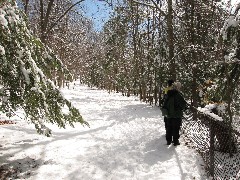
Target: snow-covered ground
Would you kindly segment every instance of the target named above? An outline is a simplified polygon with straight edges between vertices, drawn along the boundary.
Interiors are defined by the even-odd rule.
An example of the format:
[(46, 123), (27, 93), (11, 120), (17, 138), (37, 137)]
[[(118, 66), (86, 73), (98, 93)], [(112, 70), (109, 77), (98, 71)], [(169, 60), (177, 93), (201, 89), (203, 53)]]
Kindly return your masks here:
[[(16, 124), (0, 125), (0, 179), (7, 175), (3, 168), (11, 167), (14, 174), (13, 179), (48, 180), (156, 180), (180, 180), (207, 179), (204, 171), (203, 162), (200, 156), (193, 150), (184, 145), (183, 139), (180, 139), (181, 146), (166, 145), (164, 123), (159, 108), (139, 101), (138, 97), (127, 97), (117, 93), (110, 94), (106, 91), (87, 87), (75, 82), (75, 85), (71, 84), (69, 89), (62, 89), (63, 94), (79, 109), (84, 119), (90, 124), (90, 128), (76, 124), (75, 128), (69, 127), (65, 129), (60, 129), (53, 125), (48, 125), (53, 131), (53, 137), (47, 137), (37, 134), (33, 126), (20, 118), (22, 116), (21, 112), (11, 119), (17, 122)], [(0, 120), (7, 119), (2, 114)]]

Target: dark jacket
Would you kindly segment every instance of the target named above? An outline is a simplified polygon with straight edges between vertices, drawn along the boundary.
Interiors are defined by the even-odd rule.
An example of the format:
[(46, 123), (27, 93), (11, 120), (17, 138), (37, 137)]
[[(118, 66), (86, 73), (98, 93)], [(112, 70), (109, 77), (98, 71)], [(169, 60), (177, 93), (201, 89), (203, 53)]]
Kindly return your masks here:
[(181, 118), (183, 115), (183, 111), (186, 107), (186, 103), (187, 104), (182, 95), (178, 90), (172, 89), (173, 90), (169, 90), (167, 94), (167, 98), (162, 106), (168, 110), (168, 118)]

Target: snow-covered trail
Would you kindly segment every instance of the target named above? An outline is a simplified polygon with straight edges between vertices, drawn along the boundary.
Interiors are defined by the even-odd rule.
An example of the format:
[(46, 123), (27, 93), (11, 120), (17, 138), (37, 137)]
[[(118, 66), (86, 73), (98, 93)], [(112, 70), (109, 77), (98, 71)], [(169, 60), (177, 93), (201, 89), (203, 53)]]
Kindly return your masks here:
[(63, 94), (79, 109), (84, 119), (90, 124), (90, 128), (77, 124), (75, 128), (59, 129), (55, 126), (49, 125), (53, 132), (53, 136), (49, 138), (37, 134), (33, 126), (17, 118), (16, 116), (17, 124), (0, 126), (0, 164), (6, 164), (14, 167), (15, 171), (18, 169), (17, 175), (12, 179), (51, 180), (123, 180), (181, 180), (206, 179), (202, 167), (203, 162), (194, 150), (184, 146), (184, 142), (180, 138), (181, 145), (176, 147), (166, 145), (164, 123), (159, 108), (140, 102), (137, 97), (127, 97), (123, 96), (119, 93), (109, 93), (103, 90), (92, 89), (75, 82), (75, 85), (71, 84), (70, 89), (62, 89)]

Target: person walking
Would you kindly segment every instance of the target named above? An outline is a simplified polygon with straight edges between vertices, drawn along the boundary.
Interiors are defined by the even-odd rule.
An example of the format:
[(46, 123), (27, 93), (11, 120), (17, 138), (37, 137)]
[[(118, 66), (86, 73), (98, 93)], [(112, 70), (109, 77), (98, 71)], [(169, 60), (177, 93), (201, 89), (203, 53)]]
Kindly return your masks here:
[(179, 134), (180, 128), (182, 121), (183, 112), (186, 107), (186, 103), (187, 104), (180, 91), (181, 85), (181, 83), (180, 82), (176, 82), (172, 84), (172, 89), (168, 90), (166, 99), (164, 102), (163, 107), (166, 108), (168, 113), (167, 112), (166, 127), (166, 135), (167, 145), (170, 145), (173, 141), (174, 146), (180, 145), (179, 139), (180, 135)]

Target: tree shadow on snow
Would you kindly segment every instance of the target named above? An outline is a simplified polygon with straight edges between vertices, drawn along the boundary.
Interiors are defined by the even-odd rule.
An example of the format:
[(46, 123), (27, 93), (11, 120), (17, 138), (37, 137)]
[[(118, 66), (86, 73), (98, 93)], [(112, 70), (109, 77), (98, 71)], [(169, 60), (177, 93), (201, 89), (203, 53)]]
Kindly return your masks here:
[[(113, 121), (111, 124), (98, 127), (99, 128), (92, 128), (84, 130), (81, 129), (79, 132), (54, 132), (54, 136), (48, 140), (36, 141), (41, 138), (41, 136), (37, 139), (32, 139), (20, 141), (23, 143), (14, 142), (12, 148), (16, 148), (17, 151), (13, 152), (17, 153), (27, 149), (33, 146), (43, 145), (47, 145), (55, 141), (64, 140), (75, 138), (84, 139), (83, 135), (104, 131), (108, 128), (120, 123), (127, 123), (134, 120), (139, 119), (150, 120), (154, 123), (162, 123), (161, 118), (161, 114), (159, 108), (155, 106), (149, 106), (143, 103), (144, 104), (130, 105), (126, 105), (121, 108), (117, 109), (116, 107), (104, 109), (98, 114), (101, 118), (101, 114), (108, 118), (103, 119), (109, 121)], [(171, 158), (174, 153), (174, 148), (166, 146), (165, 136), (161, 136), (160, 138), (153, 140), (146, 144), (144, 152), (144, 162), (150, 165), (165, 161)], [(24, 176), (31, 176), (39, 165), (43, 165), (44, 163), (43, 159), (34, 160), (28, 157), (24, 158), (25, 159), (11, 161), (6, 158), (10, 157), (15, 155), (13, 153), (4, 155), (4, 161), (0, 160), (5, 163), (5, 161), (7, 166), (12, 166), (12, 164), (22, 163), (23, 169), (21, 170)], [(24, 127), (12, 126), (10, 127), (3, 127), (13, 130), (22, 131), (28, 134), (37, 135), (36, 131), (32, 128)], [(117, 153), (121, 147), (117, 146), (113, 151), (113, 155)], [(97, 159), (93, 159), (93, 162), (97, 160), (96, 164), (101, 164), (102, 160)], [(104, 156), (104, 157), (109, 158), (108, 150)], [(77, 174), (73, 173), (71, 177), (73, 177)], [(31, 170), (30, 174), (27, 173)], [(103, 141), (107, 141), (104, 138)]]
[[(140, 104), (136, 105), (130, 105), (124, 106), (121, 108), (114, 110), (112, 114), (111, 112), (113, 111), (109, 111), (107, 120), (114, 120), (119, 123), (124, 123), (136, 120), (137, 119), (143, 119), (148, 120), (152, 119), (159, 120), (158, 122), (160, 122), (162, 118), (161, 113), (158, 107), (147, 106), (144, 104)], [(100, 113), (104, 114), (105, 113), (104, 110)]]
[(181, 175), (181, 180), (185, 180), (187, 175), (187, 173), (184, 173), (182, 166), (182, 164), (180, 160), (179, 155), (173, 145), (166, 145), (166, 142), (165, 135), (164, 135), (159, 138), (151, 141), (147, 144), (146, 143), (145, 153), (144, 162), (150, 165), (151, 166), (160, 162), (161, 163), (168, 160), (172, 159), (174, 157), (175, 158)]
[(174, 152), (177, 162), (181, 175), (181, 180), (185, 180), (187, 175), (187, 173), (184, 173), (183, 170), (179, 157), (179, 156), (176, 150), (174, 150)]
[(173, 155), (175, 151), (175, 146), (174, 148), (171, 144), (170, 146), (166, 145), (166, 142), (165, 135), (162, 135), (160, 138), (154, 139), (145, 145), (146, 146), (144, 150), (145, 155), (144, 160), (144, 162), (152, 166), (152, 165), (157, 164), (157, 163), (166, 161), (172, 158)]
[(40, 159), (36, 159), (28, 157), (26, 157), (22, 159), (17, 159), (12, 161), (10, 160), (5, 159), (5, 163), (4, 164), (0, 166), (0, 179), (26, 179), (35, 174), (36, 174), (36, 170), (38, 169), (40, 165), (44, 164), (44, 162)]

